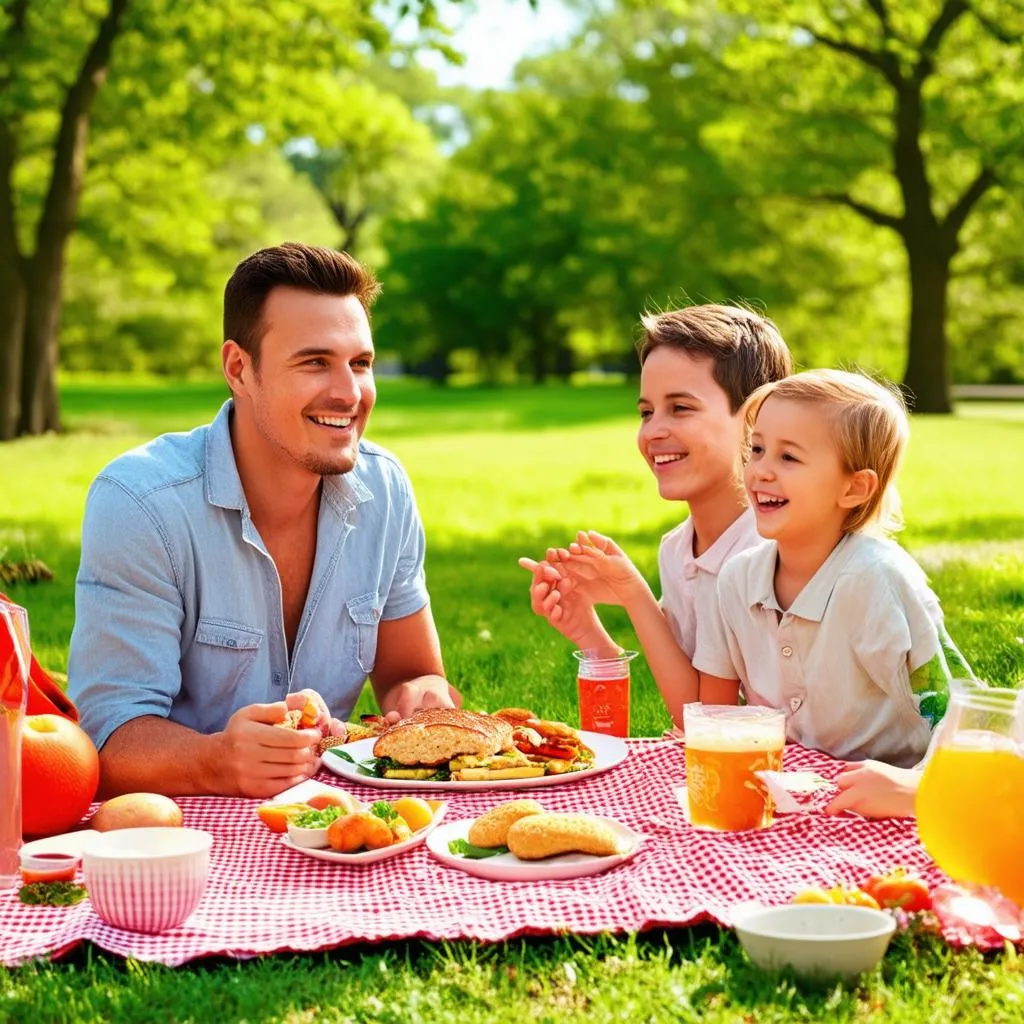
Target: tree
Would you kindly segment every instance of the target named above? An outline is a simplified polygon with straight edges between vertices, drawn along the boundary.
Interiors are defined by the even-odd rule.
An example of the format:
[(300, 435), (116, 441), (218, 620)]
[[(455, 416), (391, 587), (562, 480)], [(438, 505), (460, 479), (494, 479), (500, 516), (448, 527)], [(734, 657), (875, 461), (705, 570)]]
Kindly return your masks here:
[[(911, 4), (880, 0), (743, 0), (723, 3), (712, 18), (732, 17), (731, 38), (718, 50), (717, 87), (730, 92), (746, 130), (730, 139), (731, 153), (755, 153), (761, 195), (785, 192), (844, 207), (869, 223), (895, 233), (905, 252), (909, 293), (908, 344), (903, 380), (919, 412), (950, 412), (949, 293), (954, 261), (962, 250), (965, 226), (977, 210), (1006, 202), (1024, 145), (1024, 10), (1013, 0), (927, 0)], [(684, 5), (693, 25), (694, 5)]]
[[(293, 114), (302, 114), (307, 80), (318, 73), (358, 65), (367, 48), (380, 50), (388, 44), (387, 5), (372, 7), (361, 0), (291, 0), (286, 4), (253, 5), (242, 0), (212, 0), (203, 4), (183, 4), (176, 0), (108, 0), (105, 4), (70, 5), (61, 0), (3, 0), (0, 9), (0, 440), (60, 428), (57, 388), (58, 334), (67, 244), (74, 231), (94, 127), (106, 133), (108, 159), (172, 139), (210, 151), (240, 146), (246, 132), (257, 131), (282, 142), (290, 136)], [(433, 0), (393, 5), (401, 15), (411, 9), (419, 18), (422, 43), (445, 46)]]

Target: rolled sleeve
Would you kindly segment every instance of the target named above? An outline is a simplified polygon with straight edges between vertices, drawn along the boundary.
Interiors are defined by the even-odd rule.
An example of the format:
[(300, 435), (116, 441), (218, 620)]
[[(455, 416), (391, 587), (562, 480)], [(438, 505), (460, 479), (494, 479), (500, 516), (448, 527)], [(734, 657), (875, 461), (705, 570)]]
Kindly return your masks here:
[(403, 618), (418, 612), (429, 603), (424, 567), (425, 551), (425, 534), (409, 481), (403, 473), (399, 495), (401, 522), (400, 550), (394, 575), (384, 602), (382, 618), (388, 620)]
[(150, 714), (166, 718), (181, 688), (180, 649), (184, 608), (171, 549), (159, 523), (134, 496), (114, 481), (100, 477), (90, 491), (83, 520), (81, 561), (76, 584), (76, 618), (69, 655), (69, 694), (79, 707), (81, 724), (100, 749), (116, 729), (130, 720)]

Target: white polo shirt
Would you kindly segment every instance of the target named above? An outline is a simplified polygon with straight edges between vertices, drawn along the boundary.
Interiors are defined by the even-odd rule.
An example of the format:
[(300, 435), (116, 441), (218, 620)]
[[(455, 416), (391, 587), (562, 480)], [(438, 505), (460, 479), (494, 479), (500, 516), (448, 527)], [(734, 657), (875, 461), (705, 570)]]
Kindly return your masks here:
[(662, 593), (661, 606), (677, 643), (688, 658), (692, 659), (696, 645), (698, 623), (718, 616), (717, 577), (727, 559), (737, 553), (764, 542), (757, 532), (754, 511), (748, 507), (700, 557), (694, 557), (694, 530), (691, 517), (664, 536), (659, 547), (658, 563)]
[[(928, 748), (931, 723), (922, 702), (948, 693), (950, 673), (944, 642), (947, 638), (940, 606), (919, 565), (896, 543), (855, 533), (844, 537), (786, 611), (780, 607), (773, 589), (778, 547), (773, 541), (736, 555), (722, 570), (718, 582), (718, 615), (703, 620), (693, 664), (700, 671), (723, 678), (739, 678), (746, 701), (787, 711), (787, 738), (844, 760), (874, 758), (907, 768), (919, 762)], [(948, 654), (960, 658), (950, 641)]]

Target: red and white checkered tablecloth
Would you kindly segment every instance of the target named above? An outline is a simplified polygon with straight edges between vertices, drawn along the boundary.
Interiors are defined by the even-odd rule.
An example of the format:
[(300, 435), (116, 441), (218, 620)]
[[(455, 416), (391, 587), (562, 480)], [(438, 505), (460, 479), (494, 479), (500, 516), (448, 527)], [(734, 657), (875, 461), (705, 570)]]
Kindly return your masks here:
[[(180, 798), (186, 824), (214, 834), (209, 884), (198, 908), (181, 927), (155, 937), (109, 927), (96, 916), (88, 900), (71, 908), (28, 907), (18, 902), (15, 889), (0, 894), (0, 961), (11, 966), (34, 957), (60, 955), (86, 939), (115, 954), (174, 966), (209, 954), (244, 958), (282, 951), (315, 951), (352, 943), (404, 938), (502, 940), (526, 934), (622, 932), (711, 921), (729, 926), (733, 907), (742, 902), (783, 903), (805, 885), (863, 881), (871, 872), (901, 864), (917, 869), (932, 885), (945, 880), (919, 843), (912, 821), (871, 822), (852, 817), (783, 815), (769, 831), (734, 834), (698, 832), (689, 826), (671, 789), (684, 779), (683, 748), (665, 740), (630, 740), (628, 760), (605, 774), (529, 793), (438, 792), (450, 802), (447, 821), (474, 817), (500, 800), (531, 794), (550, 810), (590, 812), (614, 817), (648, 837), (635, 859), (604, 874), (565, 881), (517, 883), (488, 881), (439, 864), (423, 845), (401, 856), (362, 867), (325, 863), (289, 850), (257, 820), (258, 801), (226, 798)], [(824, 755), (792, 745), (785, 751), (786, 770), (813, 770), (831, 778), (840, 765)], [(398, 795), (346, 783), (345, 787), (364, 800)], [(971, 940), (947, 927), (946, 938), (957, 945)], [(320, 781), (340, 785), (342, 780), (324, 772)]]

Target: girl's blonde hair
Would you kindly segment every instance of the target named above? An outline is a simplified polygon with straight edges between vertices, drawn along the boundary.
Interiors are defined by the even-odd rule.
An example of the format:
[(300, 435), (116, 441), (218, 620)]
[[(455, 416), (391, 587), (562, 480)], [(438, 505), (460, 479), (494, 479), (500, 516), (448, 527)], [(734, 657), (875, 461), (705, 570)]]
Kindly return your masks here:
[(869, 500), (849, 511), (843, 528), (847, 532), (891, 533), (902, 528), (901, 503), (894, 483), (909, 437), (909, 425), (904, 398), (894, 384), (851, 372), (825, 369), (805, 371), (764, 385), (751, 394), (743, 407), (748, 439), (763, 403), (772, 395), (788, 400), (816, 404), (822, 407), (846, 471), (873, 470), (878, 479), (878, 488)]

